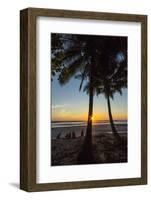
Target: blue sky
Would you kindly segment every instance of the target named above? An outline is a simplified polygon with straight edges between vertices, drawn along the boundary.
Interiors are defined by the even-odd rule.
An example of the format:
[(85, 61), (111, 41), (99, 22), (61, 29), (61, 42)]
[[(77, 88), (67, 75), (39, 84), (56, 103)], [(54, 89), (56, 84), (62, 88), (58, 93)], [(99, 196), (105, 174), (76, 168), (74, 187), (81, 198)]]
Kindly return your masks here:
[[(69, 120), (87, 120), (88, 107), (89, 99), (88, 95), (81, 90), (79, 93), (79, 87), (80, 81), (76, 79), (72, 78), (66, 85), (62, 86), (59, 85), (58, 81), (55, 77), (52, 82), (52, 92), (51, 90), (52, 96), (52, 120), (58, 121)], [(111, 99), (112, 112), (114, 120), (115, 119), (127, 119), (127, 89), (123, 89), (122, 91), (123, 93), (122, 97), (119, 93), (115, 93), (114, 98), (114, 100)], [(100, 97), (94, 96), (94, 107), (93, 105), (94, 113), (93, 111), (94, 120), (106, 120), (108, 119), (108, 115), (107, 102), (103, 94), (99, 96)]]

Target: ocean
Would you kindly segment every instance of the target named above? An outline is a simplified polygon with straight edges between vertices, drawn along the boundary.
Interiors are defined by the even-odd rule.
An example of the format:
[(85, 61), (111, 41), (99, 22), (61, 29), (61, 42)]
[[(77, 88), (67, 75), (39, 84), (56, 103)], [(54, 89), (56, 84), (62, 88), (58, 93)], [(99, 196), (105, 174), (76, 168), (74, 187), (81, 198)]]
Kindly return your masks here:
[[(83, 131), (84, 135), (86, 131), (87, 122), (85, 121), (54, 121), (52, 122), (51, 123), (51, 137), (52, 139), (56, 139), (57, 135), (60, 134), (60, 137), (63, 138), (68, 134), (74, 132), (77, 138), (78, 137), (80, 136)], [(112, 134), (112, 132), (110, 124), (111, 123), (107, 120), (103, 120), (105, 121), (94, 121), (93, 123), (92, 130), (92, 134), (95, 135), (100, 135), (101, 133), (106, 134)], [(126, 134), (127, 132), (127, 120), (115, 120), (114, 122), (116, 129), (117, 130), (119, 134)]]

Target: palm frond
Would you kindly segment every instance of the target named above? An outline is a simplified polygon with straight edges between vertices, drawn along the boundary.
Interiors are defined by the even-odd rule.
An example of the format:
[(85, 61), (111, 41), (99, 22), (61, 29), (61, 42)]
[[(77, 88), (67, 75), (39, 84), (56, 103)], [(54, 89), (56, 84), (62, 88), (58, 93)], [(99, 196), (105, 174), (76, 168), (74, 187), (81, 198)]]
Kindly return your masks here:
[(86, 64), (84, 68), (84, 70), (82, 74), (81, 75), (81, 82), (79, 88), (79, 90), (80, 92), (83, 85), (83, 82), (86, 77), (86, 74), (88, 65)]
[(83, 59), (84, 58), (81, 57), (77, 58), (77, 60), (74, 60), (74, 62), (72, 62), (72, 63), (67, 66), (69, 67), (64, 67), (61, 72), (58, 79), (60, 84), (63, 85), (67, 83), (68, 83), (68, 82), (75, 74), (78, 70), (80, 66)]
[(87, 92), (85, 93), (89, 94), (89, 87), (90, 89), (88, 81), (83, 88), (83, 92)]

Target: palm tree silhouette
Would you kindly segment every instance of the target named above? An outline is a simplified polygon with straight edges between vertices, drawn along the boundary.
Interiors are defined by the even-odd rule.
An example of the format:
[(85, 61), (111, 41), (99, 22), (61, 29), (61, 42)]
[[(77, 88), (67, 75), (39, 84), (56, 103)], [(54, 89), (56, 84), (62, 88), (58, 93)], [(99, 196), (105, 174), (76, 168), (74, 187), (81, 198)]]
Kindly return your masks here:
[(97, 96), (103, 93), (106, 99), (107, 99), (108, 113), (112, 131), (116, 138), (120, 141), (120, 137), (115, 127), (113, 118), (111, 108), (110, 98), (114, 99), (114, 94), (118, 92), (121, 96), (122, 94), (122, 88), (126, 88), (127, 86), (127, 42), (126, 38), (117, 38), (115, 42), (113, 46), (111, 45), (109, 41), (105, 43), (107, 51), (106, 53), (105, 50), (102, 54), (103, 59), (102, 57), (103, 62), (96, 75), (96, 79), (95, 88)]
[[(123, 88), (127, 88), (127, 57), (126, 44), (125, 44), (123, 49), (121, 48), (120, 47), (120, 51), (113, 51), (108, 45), (108, 49), (111, 49), (105, 56), (102, 52), (102, 54), (106, 59), (103, 60), (103, 57), (100, 63), (101, 67), (100, 68), (98, 67), (96, 72), (93, 77), (94, 81), (93, 82), (94, 92), (98, 97), (100, 94), (104, 94), (104, 95), (107, 100), (108, 113), (112, 132), (117, 140), (120, 141), (121, 139), (116, 129), (113, 118), (112, 113), (111, 107), (110, 98), (114, 99), (114, 94), (118, 92), (121, 96), (122, 94), (122, 90)], [(89, 82), (87, 82), (82, 90), (88, 94), (89, 94)], [(81, 78), (81, 75), (78, 75), (78, 78)]]
[(95, 52), (95, 48), (97, 44), (97, 41), (98, 37), (93, 37), (93, 38), (88, 35), (80, 35), (56, 34), (52, 34), (52, 42), (53, 40), (51, 52), (52, 54), (52, 77), (58, 74), (58, 80), (61, 86), (67, 83), (72, 77), (76, 77), (78, 71), (81, 75), (81, 82), (79, 87), (79, 91), (80, 91), (83, 85), (84, 80), (88, 80), (90, 84), (89, 85), (89, 101), (88, 116), (86, 132), (85, 138), (84, 142), (83, 147), (79, 155), (78, 159), (80, 163), (89, 163), (93, 161), (92, 148), (92, 127), (93, 105), (93, 95), (94, 91), (93, 84), (93, 75), (96, 70)]
[[(84, 82), (87, 82), (83, 90), (88, 92), (89, 98), (88, 118), (87, 123), (86, 133), (82, 149), (78, 157), (78, 161), (85, 164), (90, 163), (94, 163), (92, 149), (92, 128), (93, 106), (93, 98), (96, 90), (98, 95), (104, 93), (107, 98), (109, 111), (110, 120), (113, 132), (116, 133), (116, 130), (114, 125), (112, 116), (111, 111), (110, 101), (109, 97), (113, 96), (114, 92), (118, 90), (121, 91), (121, 87), (123, 86), (123, 82), (117, 81), (116, 78), (121, 79), (122, 74), (124, 78), (124, 83), (127, 82), (125, 78), (127, 74), (126, 70), (124, 71), (122, 67), (126, 63), (126, 56), (127, 46), (125, 38), (121, 39), (121, 37), (97, 36), (86, 35), (64, 34), (52, 34), (51, 53), (52, 78), (57, 75), (60, 85), (63, 85), (69, 82), (72, 77), (78, 78), (82, 79), (81, 80), (79, 88), (79, 92), (82, 88)], [(124, 58), (121, 63), (119, 54), (116, 53), (123, 53)]]

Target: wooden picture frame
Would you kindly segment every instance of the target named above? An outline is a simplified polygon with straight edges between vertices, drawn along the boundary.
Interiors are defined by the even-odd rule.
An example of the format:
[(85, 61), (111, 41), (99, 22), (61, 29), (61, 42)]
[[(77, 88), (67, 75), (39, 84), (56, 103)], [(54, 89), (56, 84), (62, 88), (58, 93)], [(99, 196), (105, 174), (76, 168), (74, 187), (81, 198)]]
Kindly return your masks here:
[[(97, 12), (77, 11), (45, 9), (37, 8), (28, 8), (20, 11), (20, 17), (20, 189), (31, 192), (36, 191), (59, 190), (71, 189), (90, 188), (94, 188), (114, 186), (136, 185), (147, 184), (147, 16), (145, 15), (124, 14), (110, 13)], [(36, 183), (36, 18), (40, 16), (49, 17), (58, 17), (62, 18), (98, 20), (104, 20), (126, 22), (141, 22), (141, 177), (139, 178), (110, 179), (111, 180), (95, 180), (83, 181), (69, 182), (47, 183)]]

